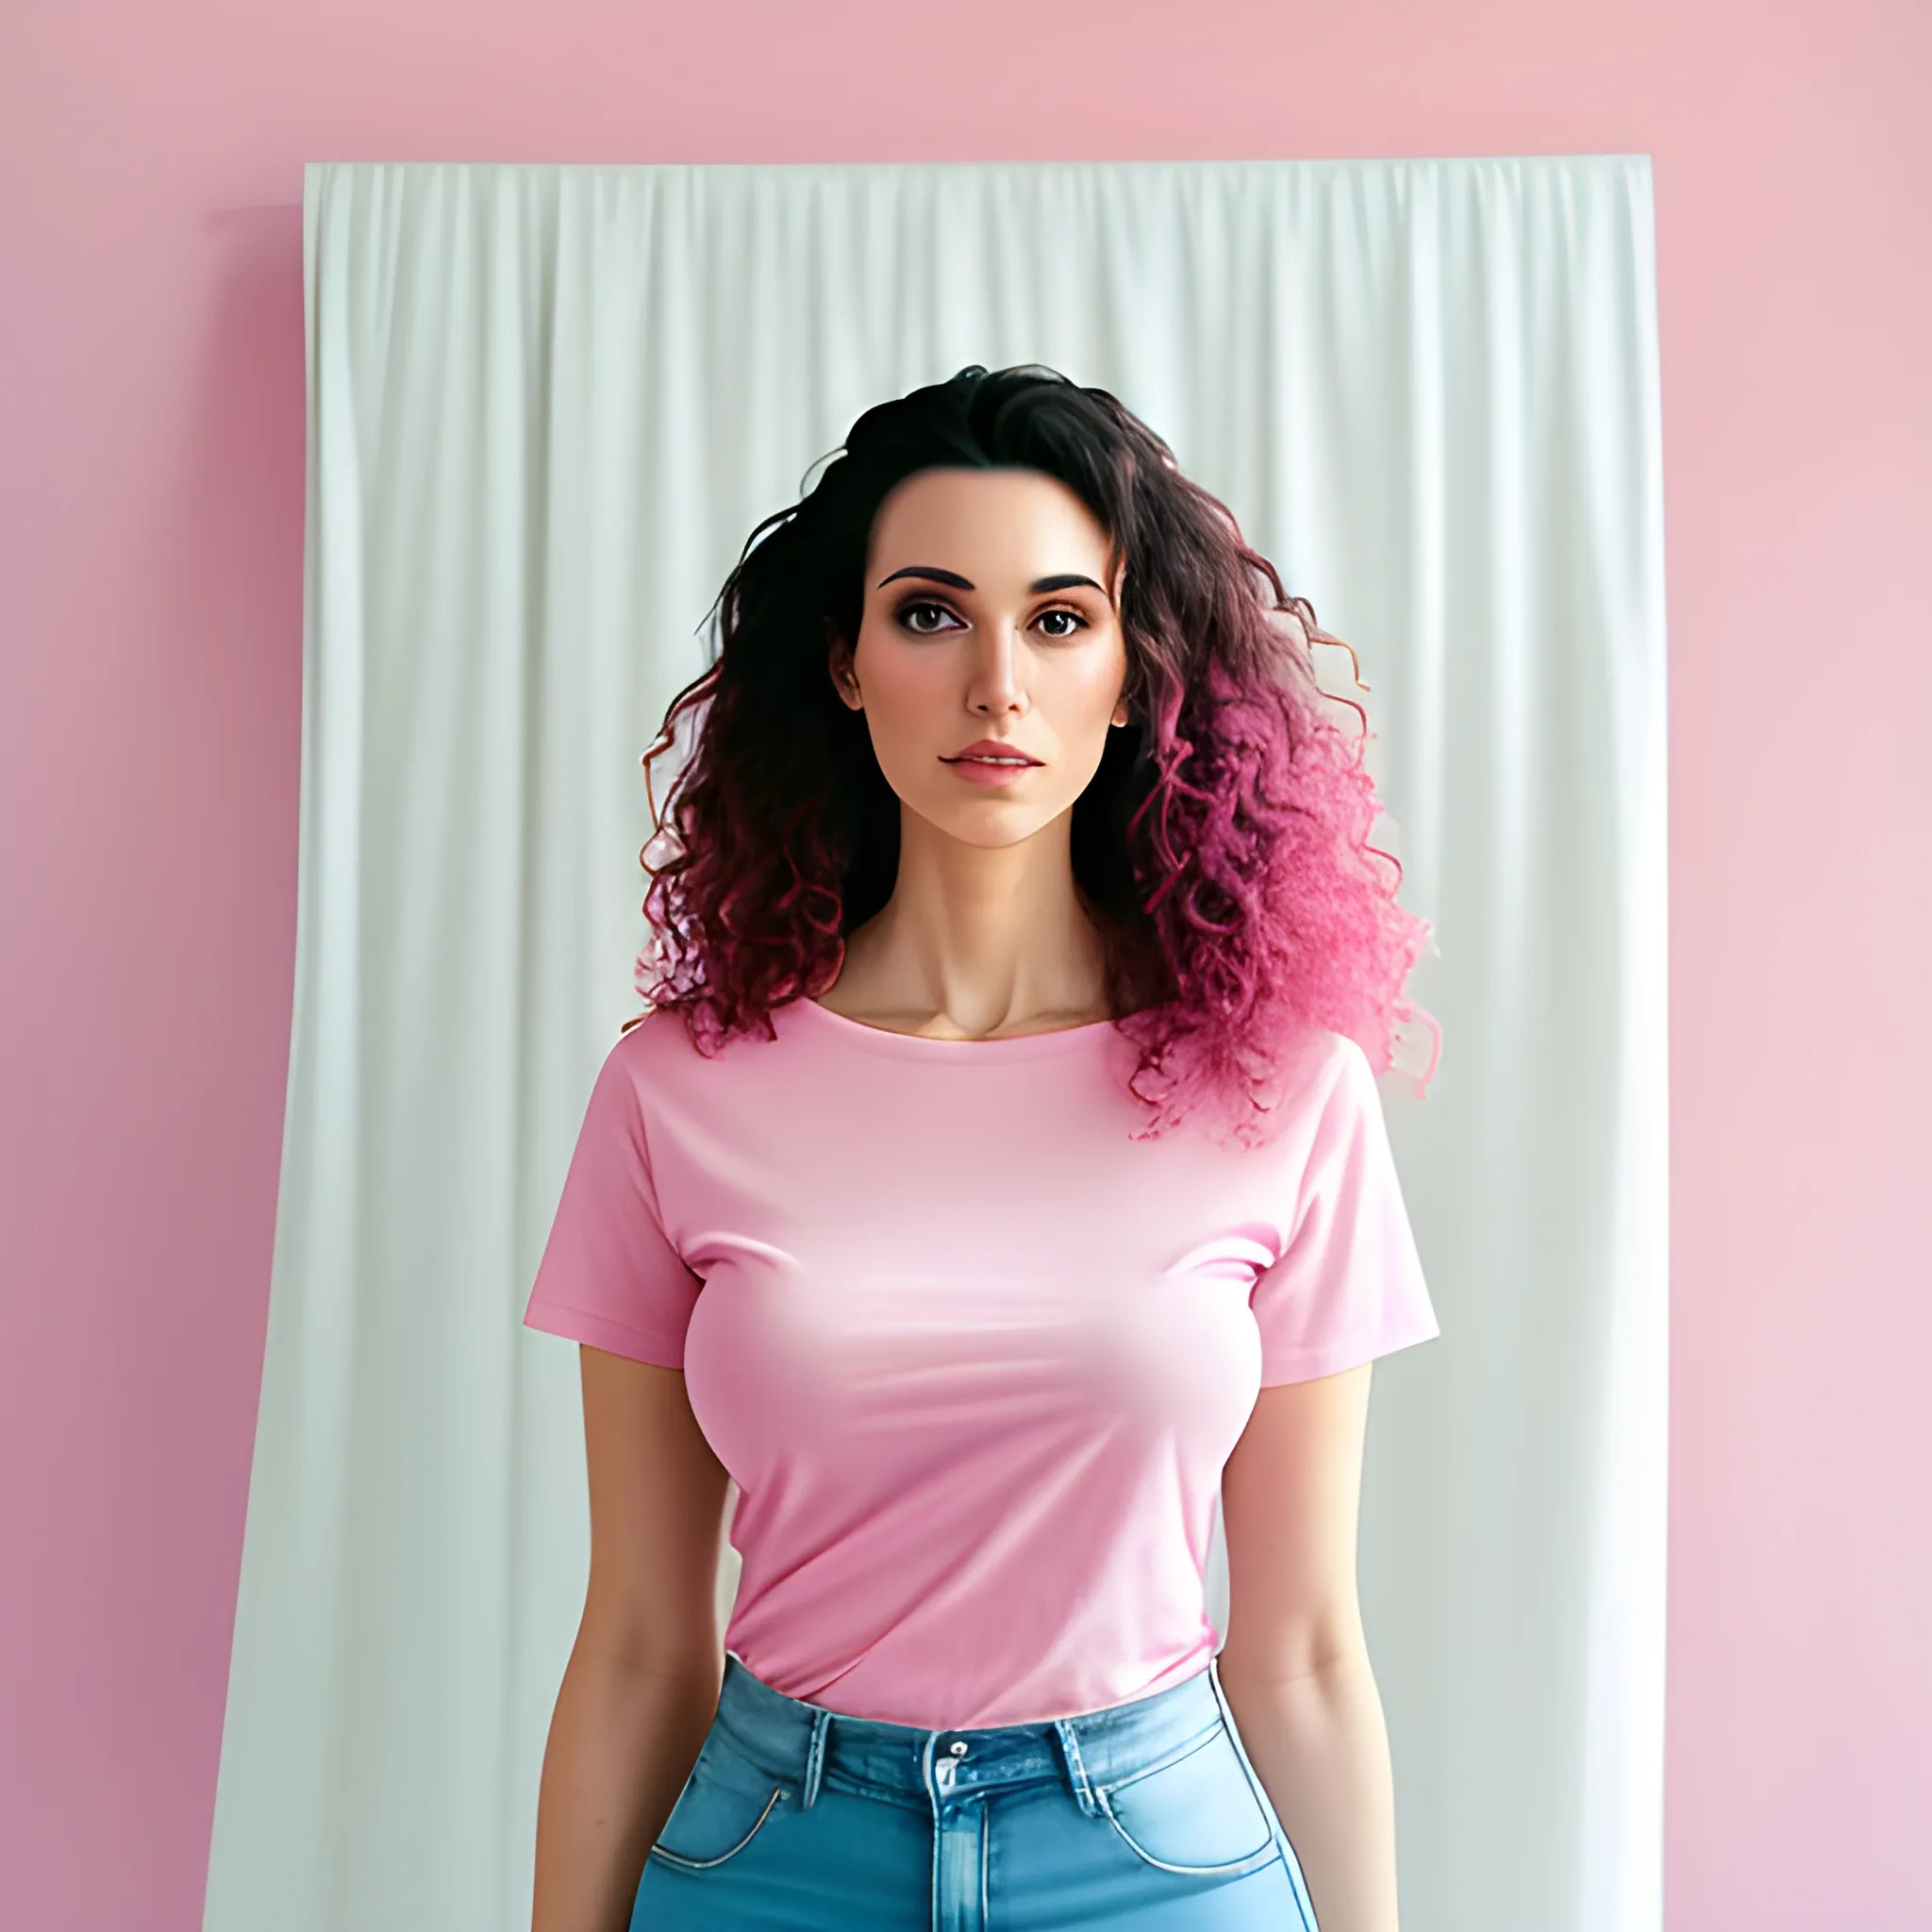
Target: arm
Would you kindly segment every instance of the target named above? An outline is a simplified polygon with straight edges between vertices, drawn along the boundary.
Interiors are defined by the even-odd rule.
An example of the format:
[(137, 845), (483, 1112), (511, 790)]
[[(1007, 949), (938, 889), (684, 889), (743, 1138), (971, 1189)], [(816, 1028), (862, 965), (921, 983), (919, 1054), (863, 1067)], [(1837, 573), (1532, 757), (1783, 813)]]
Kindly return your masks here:
[(628, 1925), (645, 1858), (677, 1798), (714, 1715), (724, 1662), (715, 1602), (727, 1477), (696, 1427), (681, 1374), (584, 1345), (580, 1351), (592, 1549), (585, 1609), (557, 1700), (539, 1786), (532, 1932), (623, 1932)]
[(1387, 1731), (1362, 1630), (1356, 1585), (1357, 1526), (1371, 1364), (1364, 1365), (1306, 1382), (1265, 1388), (1223, 1475), (1223, 1518), (1229, 1571), (1228, 1627), (1217, 1668), (1241, 1740), (1303, 1868), (1322, 1932), (1398, 1932), (1392, 1778)]

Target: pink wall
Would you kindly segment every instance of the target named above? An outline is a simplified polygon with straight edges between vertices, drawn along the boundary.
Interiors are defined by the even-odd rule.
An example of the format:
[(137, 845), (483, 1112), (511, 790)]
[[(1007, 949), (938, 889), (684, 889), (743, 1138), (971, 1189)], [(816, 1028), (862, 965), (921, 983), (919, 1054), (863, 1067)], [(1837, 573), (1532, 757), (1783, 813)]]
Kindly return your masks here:
[(1926, 1390), (1932, 1315), (1923, 1245), (1929, 1132), (1923, 1055), (1932, 652), (1908, 540), (1928, 530), (1932, 12), (1914, 0), (1591, 7), (1381, 0), (1350, 8), (1024, 4), (689, 8), (218, 0), (10, 0), (0, 33), (5, 729), (7, 1343), (1, 1364), (0, 1924), (45, 1932), (198, 1927), (260, 1357), (288, 1041), (296, 849), (303, 431), (299, 170), (307, 158), (634, 160), (1652, 154), (1658, 199), (1673, 690), (1674, 1355), (1668, 1817), (1670, 1932), (1903, 1931), (1927, 1923), (1911, 1829), (1932, 1815)]

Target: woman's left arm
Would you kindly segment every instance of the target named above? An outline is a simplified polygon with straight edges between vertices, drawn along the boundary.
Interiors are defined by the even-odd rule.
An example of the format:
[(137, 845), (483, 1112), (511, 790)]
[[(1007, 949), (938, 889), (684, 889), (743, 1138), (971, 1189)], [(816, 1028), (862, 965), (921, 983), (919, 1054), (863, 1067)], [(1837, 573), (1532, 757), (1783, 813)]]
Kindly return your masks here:
[(1392, 1778), (1386, 1724), (1360, 1620), (1356, 1575), (1358, 1506), (1372, 1363), (1309, 1381), (1264, 1388), (1223, 1476), (1223, 1519), (1230, 1577), (1227, 1630), (1217, 1668), (1242, 1742), (1302, 1865), (1321, 1932), (1399, 1932)]

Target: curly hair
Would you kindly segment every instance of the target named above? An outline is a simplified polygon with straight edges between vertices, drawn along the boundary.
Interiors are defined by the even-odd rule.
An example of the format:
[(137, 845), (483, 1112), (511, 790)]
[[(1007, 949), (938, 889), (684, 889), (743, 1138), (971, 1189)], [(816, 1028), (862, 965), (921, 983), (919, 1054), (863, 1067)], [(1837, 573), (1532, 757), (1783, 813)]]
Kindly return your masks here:
[[(1103, 940), (1108, 1003), (1140, 1057), (1128, 1087), (1153, 1112), (1136, 1138), (1160, 1133), (1207, 1102), (1246, 1145), (1265, 1137), (1294, 1042), (1315, 1026), (1353, 1037), (1378, 1071), (1391, 1063), (1397, 1021), (1435, 1021), (1402, 991), (1431, 928), (1394, 902), (1401, 863), (1367, 840), (1380, 808), (1361, 758), (1368, 722), (1361, 706), (1318, 688), (1310, 643), (1348, 645), (1318, 628), (1308, 601), (1286, 594), (1274, 565), (1247, 544), (1226, 506), (1182, 475), (1169, 446), (1111, 394), (1036, 364), (991, 371), (979, 364), (862, 412), (813, 488), (755, 526), (713, 607), (720, 644), (708, 667), (673, 699), (643, 770), (674, 744), (680, 714), (704, 706), (691, 746), (641, 855), (652, 939), (637, 963), (636, 987), (651, 1007), (676, 1007), (700, 1052), (755, 1029), (775, 1039), (771, 1008), (826, 991), (840, 974), (847, 935), (886, 905), (897, 876), (900, 808), (874, 758), (864, 718), (839, 702), (826, 664), (829, 633), (857, 641), (874, 518), (893, 486), (927, 467), (1026, 468), (1059, 479), (1086, 505), (1126, 566), (1120, 595), (1129, 724), (1110, 732), (1098, 772), (1072, 808), (1071, 849), (1076, 888)], [(1324, 705), (1353, 709), (1361, 731), (1345, 734)]]

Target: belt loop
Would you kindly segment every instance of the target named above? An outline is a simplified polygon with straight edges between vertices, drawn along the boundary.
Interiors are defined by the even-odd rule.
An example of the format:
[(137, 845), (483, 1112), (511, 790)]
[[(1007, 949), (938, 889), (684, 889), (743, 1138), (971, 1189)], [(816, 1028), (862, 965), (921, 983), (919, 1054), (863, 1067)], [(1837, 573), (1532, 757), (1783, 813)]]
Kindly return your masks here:
[(1054, 1720), (1053, 1727), (1059, 1743), (1075, 1799), (1082, 1813), (1090, 1818), (1101, 1815), (1080, 1751), (1076, 1735), (1069, 1719)]
[(818, 1794), (822, 1778), (827, 1733), (832, 1713), (829, 1709), (820, 1708), (814, 1717), (807, 1758), (801, 1804), (801, 1808), (808, 1808), (813, 1804)]

